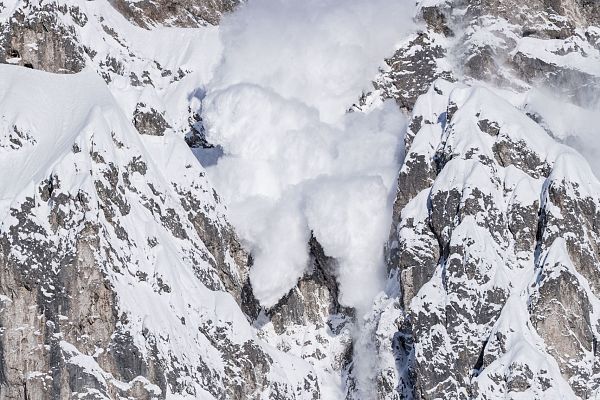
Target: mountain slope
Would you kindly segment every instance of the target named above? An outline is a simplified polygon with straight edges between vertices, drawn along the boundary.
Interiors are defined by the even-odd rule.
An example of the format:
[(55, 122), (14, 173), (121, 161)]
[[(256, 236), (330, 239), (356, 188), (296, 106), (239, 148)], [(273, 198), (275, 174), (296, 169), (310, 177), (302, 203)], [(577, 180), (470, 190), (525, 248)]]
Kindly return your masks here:
[(538, 125), (522, 112), (488, 90), (437, 81), (427, 95), (417, 101), (408, 157), (400, 174), (399, 186), (405, 188), (397, 199), (397, 227), (393, 234), (391, 265), (401, 287), (401, 300), (408, 313), (402, 323), (403, 358), (412, 372), (405, 378), (417, 398), (456, 393), (462, 398), (502, 398), (520, 393), (525, 398), (587, 398), (597, 389), (598, 360), (594, 336), (598, 335), (596, 254), (597, 232), (593, 226), (598, 210), (598, 181), (581, 156), (568, 147), (558, 144)]
[[(289, 69), (268, 46), (248, 64), (243, 27), (233, 30), (236, 47), (224, 49), (232, 65), (223, 64), (222, 16), (240, 5), (228, 1), (154, 2), (57, 0), (28, 2), (0, 1), (0, 63), (0, 87), (0, 164), (5, 172), (0, 179), (0, 398), (273, 399), (592, 399), (600, 393), (600, 227), (600, 184), (597, 177), (597, 102), (600, 97), (600, 9), (595, 2), (568, 0), (521, 3), (510, 1), (420, 1), (415, 12), (417, 31), (397, 38), (398, 46), (374, 80), (371, 93), (342, 93), (357, 101), (338, 110), (330, 106), (342, 97), (326, 97), (344, 88), (316, 80), (317, 76), (343, 77), (354, 86), (353, 68), (343, 68), (343, 54), (336, 45), (319, 54), (313, 65), (332, 70)], [(219, 130), (254, 116), (238, 113), (258, 106), (232, 90), (226, 92), (248, 108), (211, 107), (204, 96), (215, 74), (241, 67), (261, 78), (251, 84), (280, 94), (282, 104), (304, 110), (310, 125), (305, 131), (272, 122), (295, 115), (261, 109), (255, 117), (271, 118), (262, 133), (277, 135), (289, 166), (305, 154), (323, 150), (298, 139), (288, 148), (288, 135), (336, 132), (342, 138), (325, 149), (352, 150), (353, 162), (365, 162), (374, 143), (363, 131), (380, 136), (402, 124), (402, 118), (379, 118), (375, 129), (367, 118), (393, 98), (409, 121), (403, 148), (390, 153), (406, 154), (399, 169), (389, 239), (385, 245), (387, 281), (364, 315), (343, 302), (340, 263), (322, 226), (314, 223), (304, 238), (307, 261), (268, 307), (260, 304), (249, 277), (257, 256), (229, 223), (235, 217), (214, 188), (224, 186), (200, 164), (213, 165), (227, 149), (208, 144), (203, 118), (210, 115), (209, 139), (229, 137)], [(341, 32), (356, 33), (342, 23), (353, 8), (303, 10), (319, 2), (295, 3), (296, 17), (273, 25), (283, 33), (288, 24), (295, 33), (328, 28), (328, 20), (315, 17), (330, 13)], [(363, 186), (334, 185), (331, 178), (325, 186), (341, 199), (332, 210), (364, 215), (370, 203), (352, 200)], [(353, 270), (354, 282), (373, 282), (373, 269)], [(287, 72), (285, 85), (278, 87), (261, 74)], [(255, 143), (252, 130), (244, 128), (234, 144)], [(344, 129), (327, 119), (326, 108), (342, 113)], [(276, 230), (269, 245), (277, 249), (288, 230)], [(362, 57), (369, 55), (354, 38), (344, 38)], [(386, 2), (353, 2), (364, 11)], [(307, 198), (323, 191), (306, 184)], [(285, 184), (284, 168), (271, 174)], [(313, 156), (301, 165), (318, 170)], [(229, 24), (248, 22), (236, 13)], [(303, 43), (318, 46), (330, 36)], [(305, 48), (295, 45), (288, 55)]]
[[(241, 291), (247, 276), (247, 258), (223, 216), (224, 209), (182, 138), (140, 136), (97, 74), (87, 70), (74, 76), (60, 76), (2, 65), (2, 77), (3, 169), (16, 175), (3, 178), (2, 269), (3, 306), (2, 317), (3, 395), (7, 398), (43, 397), (64, 398), (74, 393), (93, 398), (135, 397), (158, 398), (177, 394), (195, 398), (248, 398), (263, 392), (267, 381), (276, 385), (274, 397), (288, 398), (308, 389), (319, 391), (310, 365), (284, 356), (259, 340), (240, 309)], [(284, 377), (277, 371), (288, 370)]]
[[(597, 282), (599, 277), (597, 244), (598, 180), (586, 161), (574, 150), (557, 142), (587, 137), (593, 149), (594, 137), (578, 129), (564, 129), (544, 118), (562, 119), (533, 111), (558, 101), (568, 108), (571, 102), (590, 108), (598, 97), (598, 49), (594, 36), (599, 11), (593, 4), (573, 2), (519, 5), (508, 2), (423, 2), (419, 15), (428, 26), (389, 60), (390, 68), (377, 80), (379, 92), (413, 111), (406, 141), (407, 156), (400, 172), (389, 251), (390, 280), (397, 283), (402, 312), (396, 312), (398, 326), (399, 391), (412, 398), (593, 398), (598, 391), (599, 356), (596, 342), (599, 332)], [(553, 93), (537, 94), (536, 88), (551, 88)], [(438, 77), (462, 81), (454, 84)]]

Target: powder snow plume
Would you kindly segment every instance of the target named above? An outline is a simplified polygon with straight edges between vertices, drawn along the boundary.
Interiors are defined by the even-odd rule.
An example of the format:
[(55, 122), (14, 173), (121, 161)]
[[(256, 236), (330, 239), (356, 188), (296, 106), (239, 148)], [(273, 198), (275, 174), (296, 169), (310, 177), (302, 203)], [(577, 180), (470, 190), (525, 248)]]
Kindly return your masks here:
[(561, 93), (566, 91), (575, 92), (579, 89), (572, 82), (566, 82), (562, 91), (551, 90), (547, 88), (537, 88), (528, 93), (526, 100), (525, 109), (539, 119), (541, 124), (547, 129), (554, 138), (576, 149), (586, 158), (597, 177), (600, 177), (600, 128), (598, 124), (600, 120), (600, 99), (595, 91), (589, 96), (580, 96), (576, 104), (567, 96)]
[(308, 241), (313, 234), (328, 255), (339, 260), (338, 277), (341, 304), (365, 310), (384, 283), (383, 244), (388, 235), (396, 174), (403, 154), (402, 140), (406, 119), (394, 103), (375, 104), (368, 112), (346, 112), (363, 92), (372, 90), (371, 80), (399, 42), (411, 31), (413, 10), (410, 2), (390, 0), (349, 0), (342, 4), (335, 0), (253, 0), (223, 21), (221, 35), (224, 50), (222, 63), (208, 89), (203, 108), (208, 140), (222, 147), (225, 155), (208, 172), (228, 206), (233, 224), (252, 252), (254, 261), (250, 276), (254, 294), (263, 306), (271, 307), (294, 286), (307, 268), (309, 259)]

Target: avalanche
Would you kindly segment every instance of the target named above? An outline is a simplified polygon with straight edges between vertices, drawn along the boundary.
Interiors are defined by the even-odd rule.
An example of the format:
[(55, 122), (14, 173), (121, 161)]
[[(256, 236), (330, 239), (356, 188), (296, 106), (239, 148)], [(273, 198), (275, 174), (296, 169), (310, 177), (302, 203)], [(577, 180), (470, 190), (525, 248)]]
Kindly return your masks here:
[(340, 286), (342, 304), (367, 312), (374, 297), (383, 287), (384, 272), (383, 246), (388, 234), (396, 172), (402, 157), (402, 136), (405, 129), (404, 117), (392, 103), (374, 104), (365, 112), (346, 112), (363, 91), (372, 90), (368, 83), (374, 78), (383, 60), (412, 28), (412, 7), (408, 2), (383, 0), (372, 1), (352, 0), (340, 7), (336, 1), (260, 1), (249, 3), (224, 19), (220, 30), (225, 53), (214, 78), (209, 85), (203, 111), (208, 141), (223, 147), (224, 155), (208, 172), (228, 206), (233, 225), (252, 251), (254, 262), (250, 274), (254, 294), (263, 306), (271, 307), (294, 287), (309, 266), (308, 241), (313, 234), (328, 255), (340, 261), (336, 273)]

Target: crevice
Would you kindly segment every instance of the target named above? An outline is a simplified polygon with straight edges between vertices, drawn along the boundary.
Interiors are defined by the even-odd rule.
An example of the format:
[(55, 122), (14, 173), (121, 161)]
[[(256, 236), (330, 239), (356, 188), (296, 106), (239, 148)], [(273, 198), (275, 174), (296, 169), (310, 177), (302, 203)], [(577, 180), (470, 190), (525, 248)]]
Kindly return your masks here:
[(480, 376), (479, 375), (483, 369), (484, 359), (485, 349), (488, 343), (489, 339), (486, 339), (481, 349), (477, 360), (473, 369), (474, 369), (474, 377)]

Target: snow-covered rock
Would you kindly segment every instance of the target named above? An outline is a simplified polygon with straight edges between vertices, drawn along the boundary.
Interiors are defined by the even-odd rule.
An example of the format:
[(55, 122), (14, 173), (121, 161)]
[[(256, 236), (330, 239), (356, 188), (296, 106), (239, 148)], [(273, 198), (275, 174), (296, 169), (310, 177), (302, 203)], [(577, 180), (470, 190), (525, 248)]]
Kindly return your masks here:
[[(267, 308), (260, 303), (249, 278), (256, 259), (230, 223), (232, 216), (201, 163), (213, 164), (222, 150), (207, 143), (201, 105), (215, 72), (224, 67), (235, 82), (219, 77), (216, 88), (242, 102), (236, 79), (277, 92), (288, 116), (309, 115), (312, 126), (353, 140), (333, 152), (348, 151), (360, 171), (361, 149), (381, 147), (361, 146), (361, 129), (372, 129), (360, 116), (342, 115), (343, 129), (326, 115), (340, 100), (334, 78), (353, 89), (370, 86), (340, 59), (333, 64), (327, 61), (338, 45), (320, 51), (315, 69), (303, 68), (303, 80), (325, 75), (327, 90), (295, 80), (276, 81), (288, 67), (278, 56), (294, 58), (301, 45), (282, 53), (229, 52), (229, 65), (221, 64), (220, 18), (240, 5), (239, 1), (0, 0), (0, 63), (0, 96), (0, 292), (0, 398), (179, 399), (595, 399), (600, 393), (600, 192), (597, 133), (600, 86), (600, 5), (592, 1), (422, 0), (416, 7), (417, 32), (406, 30), (367, 94), (343, 90), (343, 97), (357, 101), (342, 108), (367, 114), (391, 97), (410, 119), (404, 138), (406, 156), (399, 168), (389, 239), (385, 245), (387, 281), (366, 314), (343, 305), (340, 262), (348, 262), (334, 235), (322, 212), (337, 209), (316, 207), (327, 198), (311, 185), (302, 186), (313, 203), (311, 228), (302, 235), (306, 259)], [(264, 103), (210, 108), (211, 125), (228, 127), (221, 119)], [(294, 4), (294, 8), (330, 37), (322, 11), (303, 12), (317, 1)], [(264, 108), (261, 140), (268, 144), (278, 125), (270, 123), (283, 115)], [(372, 271), (355, 269), (351, 277), (358, 298), (373, 279)], [(259, 28), (248, 38), (230, 25), (230, 37), (240, 46), (272, 30)], [(371, 203), (353, 201), (347, 186), (343, 212), (362, 213)], [(314, 181), (327, 171), (295, 154), (288, 164), (315, 168)], [(253, 142), (248, 129), (239, 129), (229, 145), (243, 147)], [(371, 35), (348, 38), (351, 55), (368, 55), (360, 45)], [(354, 13), (328, 12), (343, 30)], [(277, 248), (286, 235), (274, 231), (266, 248)], [(252, 55), (263, 54), (269, 68), (254, 58), (249, 66), (239, 64)], [(273, 158), (286, 166), (293, 147)], [(304, 155), (320, 149), (316, 144), (304, 147)], [(257, 122), (245, 112), (244, 127)], [(326, 179), (330, 195), (338, 187)], [(285, 138), (277, 137), (281, 149), (287, 149)]]

